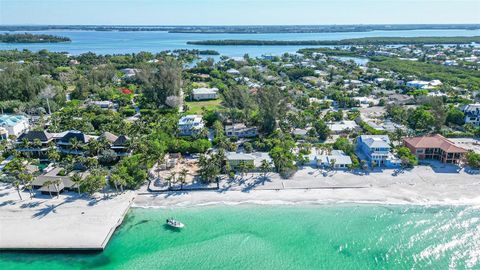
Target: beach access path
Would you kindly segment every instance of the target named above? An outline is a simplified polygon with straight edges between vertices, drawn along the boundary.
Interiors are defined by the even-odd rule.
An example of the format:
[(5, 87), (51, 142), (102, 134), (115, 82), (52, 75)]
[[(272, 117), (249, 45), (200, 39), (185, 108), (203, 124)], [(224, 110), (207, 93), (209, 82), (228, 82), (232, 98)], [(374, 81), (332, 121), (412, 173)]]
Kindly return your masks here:
[(134, 197), (134, 192), (129, 191), (119, 195), (112, 195), (108, 197), (99, 194), (94, 198), (85, 195), (81, 197), (72, 191), (62, 194), (57, 198), (39, 194), (31, 200), (27, 191), (22, 192), (23, 200), (20, 200), (16, 190), (9, 185), (0, 183), (0, 250), (103, 250), (117, 227), (120, 225)]

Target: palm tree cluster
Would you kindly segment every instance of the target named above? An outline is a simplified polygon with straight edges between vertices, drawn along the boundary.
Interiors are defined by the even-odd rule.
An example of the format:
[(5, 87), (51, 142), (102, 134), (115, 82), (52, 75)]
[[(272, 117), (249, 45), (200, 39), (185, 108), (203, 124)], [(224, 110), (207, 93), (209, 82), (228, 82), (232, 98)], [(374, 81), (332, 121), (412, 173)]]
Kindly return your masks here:
[(224, 151), (220, 150), (215, 154), (209, 156), (205, 155), (201, 155), (198, 162), (199, 168), (199, 175), (202, 181), (210, 183), (216, 181), (218, 176), (221, 172), (223, 167), (225, 156)]

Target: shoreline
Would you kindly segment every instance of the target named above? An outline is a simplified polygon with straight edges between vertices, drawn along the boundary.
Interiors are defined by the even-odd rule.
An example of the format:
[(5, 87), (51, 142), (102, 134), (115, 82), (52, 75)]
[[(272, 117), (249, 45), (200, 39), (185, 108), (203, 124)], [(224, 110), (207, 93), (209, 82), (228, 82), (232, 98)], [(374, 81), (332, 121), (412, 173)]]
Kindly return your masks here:
[(258, 174), (253, 174), (244, 178), (232, 180), (221, 180), (220, 189), (215, 191), (175, 191), (156, 193), (137, 191), (135, 200), (131, 206), (135, 208), (152, 208), (197, 207), (212, 205), (225, 205), (229, 206), (245, 204), (262, 205), (304, 205), (357, 203), (363, 204), (402, 205), (430, 206), (435, 205), (480, 205), (480, 178), (476, 175), (472, 175), (452, 167), (432, 165), (434, 166), (420, 166), (412, 170), (397, 174), (392, 170), (385, 170), (377, 171), (364, 175), (353, 174), (349, 172), (337, 171), (324, 176), (315, 169), (307, 168), (300, 170), (290, 179), (282, 179), (274, 173), (265, 180), (261, 180)]
[(143, 185), (137, 192), (130, 191), (120, 194), (96, 194), (95, 198), (80, 196), (73, 192), (68, 192), (57, 198), (51, 198), (47, 195), (40, 195), (32, 199), (27, 199), (28, 192), (23, 191), (24, 200), (19, 200), (16, 190), (8, 185), (0, 185), (0, 250), (41, 251), (103, 250), (118, 227), (123, 223), (123, 219), (130, 209), (164, 209), (197, 208), (213, 206), (227, 207), (232, 206), (271, 206), (303, 207), (332, 205), (411, 206), (425, 207), (446, 206), (470, 206), (476, 208), (480, 207), (480, 177), (452, 167), (434, 164), (430, 166), (419, 166), (409, 171), (377, 170), (365, 174), (361, 174), (344, 171), (331, 171), (326, 174), (318, 169), (310, 168), (302, 168), (290, 179), (281, 179), (278, 174), (271, 173), (267, 176), (253, 173), (231, 179), (222, 179), (219, 184), (219, 189), (214, 191), (174, 191), (158, 193), (147, 192), (148, 185)]

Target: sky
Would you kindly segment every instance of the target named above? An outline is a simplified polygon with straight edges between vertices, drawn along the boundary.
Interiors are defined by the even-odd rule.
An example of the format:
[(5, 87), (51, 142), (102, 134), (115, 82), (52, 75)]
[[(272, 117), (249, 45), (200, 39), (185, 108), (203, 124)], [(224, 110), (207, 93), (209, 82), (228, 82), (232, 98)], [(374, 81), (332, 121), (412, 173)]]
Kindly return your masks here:
[(58, 25), (79, 24), (88, 25), (103, 24), (112, 25), (116, 24), (131, 25), (251, 25), (340, 24), (393, 24), (480, 23), (480, 0), (0, 0), (0, 24), (4, 25), (15, 24), (54, 24)]

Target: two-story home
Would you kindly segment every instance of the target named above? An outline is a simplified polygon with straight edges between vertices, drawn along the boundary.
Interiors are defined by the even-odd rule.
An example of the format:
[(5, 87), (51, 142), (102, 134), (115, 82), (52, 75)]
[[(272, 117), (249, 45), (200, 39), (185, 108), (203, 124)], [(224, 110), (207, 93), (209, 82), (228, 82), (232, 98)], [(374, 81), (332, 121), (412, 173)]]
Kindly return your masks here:
[(119, 136), (118, 136), (116, 140), (112, 143), (111, 148), (119, 157), (127, 156), (131, 154), (131, 150), (129, 146), (130, 140), (129, 136), (121, 135)]
[(203, 129), (205, 126), (202, 116), (198, 115), (186, 115), (181, 118), (178, 122), (178, 128), (180, 137), (181, 136), (191, 136), (199, 134)]
[(105, 140), (109, 145), (111, 150), (112, 150), (120, 157), (127, 156), (131, 154), (131, 151), (129, 146), (130, 138), (127, 136), (123, 135), (117, 136), (109, 132), (105, 132), (97, 139), (101, 140)]
[(400, 161), (394, 157), (391, 151), (390, 138), (386, 135), (362, 135), (357, 138), (357, 149), (360, 155), (364, 157), (368, 161), (371, 166), (396, 167), (400, 165)]
[(472, 104), (466, 105), (460, 108), (461, 111), (464, 112), (465, 116), (465, 123), (469, 123), (476, 126), (480, 126), (480, 103), (478, 104)]
[(34, 131), (32, 130), (19, 136), (16, 143), (16, 148), (18, 152), (22, 153), (27, 154), (32, 157), (34, 157), (42, 159), (47, 158), (47, 153), (49, 149), (49, 144), (54, 141), (54, 136), (46, 131)]
[(255, 137), (259, 134), (258, 133), (257, 127), (248, 127), (244, 124), (243, 123), (239, 123), (237, 124), (229, 125), (225, 126), (225, 135), (228, 137), (247, 138), (251, 137)]
[(97, 139), (93, 137), (85, 134), (80, 131), (68, 131), (64, 136), (57, 141), (58, 151), (65, 154), (80, 155), (84, 155), (86, 150), (85, 145), (92, 139)]
[(456, 146), (455, 144), (439, 134), (429, 136), (415, 137), (403, 138), (404, 145), (410, 149), (412, 153), (416, 155), (420, 159), (440, 160), (443, 163), (459, 164), (462, 160), (467, 152), (467, 150), (463, 148)]

